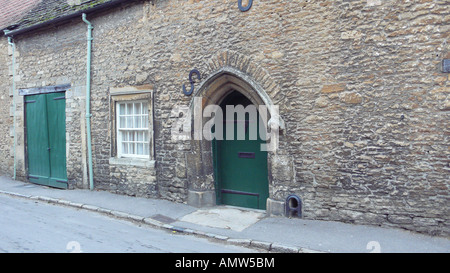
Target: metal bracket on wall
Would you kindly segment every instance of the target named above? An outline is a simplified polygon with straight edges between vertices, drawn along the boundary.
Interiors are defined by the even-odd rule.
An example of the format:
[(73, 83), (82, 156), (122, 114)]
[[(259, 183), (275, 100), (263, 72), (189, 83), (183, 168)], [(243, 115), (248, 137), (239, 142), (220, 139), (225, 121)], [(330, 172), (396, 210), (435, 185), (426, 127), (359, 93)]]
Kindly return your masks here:
[(252, 6), (252, 4), (253, 0), (249, 0), (247, 6), (244, 7), (242, 4), (242, 0), (238, 0), (238, 6), (240, 10), (240, 11), (245, 12), (249, 10)]
[(199, 71), (196, 69), (192, 69), (189, 74), (189, 80), (191, 87), (189, 93), (186, 89), (185, 85), (183, 83), (183, 92), (186, 96), (190, 96), (193, 93), (194, 89), (194, 83), (195, 83), (193, 79), (193, 75), (195, 74), (197, 75), (197, 79), (199, 80), (201, 79), (201, 75)]

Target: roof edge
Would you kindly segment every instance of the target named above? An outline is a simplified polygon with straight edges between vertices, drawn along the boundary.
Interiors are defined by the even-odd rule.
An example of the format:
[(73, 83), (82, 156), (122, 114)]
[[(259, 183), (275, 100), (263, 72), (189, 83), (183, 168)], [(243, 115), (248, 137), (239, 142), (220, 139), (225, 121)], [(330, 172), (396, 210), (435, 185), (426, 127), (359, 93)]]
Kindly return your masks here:
[(139, 0), (116, 0), (108, 2), (94, 7), (83, 10), (80, 10), (70, 14), (40, 23), (18, 30), (4, 31), (8, 28), (3, 29), (4, 33), (5, 32), (3, 36), (12, 37), (26, 33), (55, 24), (70, 20), (80, 16), (84, 13), (88, 14), (116, 7), (122, 4), (135, 2)]

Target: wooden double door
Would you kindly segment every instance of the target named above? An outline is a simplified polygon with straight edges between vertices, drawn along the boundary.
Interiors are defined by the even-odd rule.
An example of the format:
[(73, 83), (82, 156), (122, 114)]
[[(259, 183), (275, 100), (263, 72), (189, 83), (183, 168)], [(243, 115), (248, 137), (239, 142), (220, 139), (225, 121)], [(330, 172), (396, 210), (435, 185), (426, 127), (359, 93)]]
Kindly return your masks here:
[(26, 155), (29, 181), (35, 183), (48, 186), (67, 189), (66, 154), (65, 106), (65, 92), (52, 93), (32, 95), (25, 96), (25, 114), (26, 136)]

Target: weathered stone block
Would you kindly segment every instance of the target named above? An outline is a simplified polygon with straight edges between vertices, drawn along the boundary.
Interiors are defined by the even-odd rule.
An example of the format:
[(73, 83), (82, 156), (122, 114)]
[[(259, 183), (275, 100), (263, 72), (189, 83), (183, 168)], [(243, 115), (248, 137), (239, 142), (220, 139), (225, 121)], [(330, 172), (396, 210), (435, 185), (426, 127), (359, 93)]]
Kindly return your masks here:
[(293, 165), (292, 158), (290, 155), (280, 155), (276, 154), (270, 158), (272, 175), (273, 179), (277, 181), (293, 181), (294, 179)]
[(215, 191), (200, 191), (188, 190), (188, 194), (187, 201), (188, 205), (189, 205), (200, 208), (203, 207), (208, 207), (216, 205), (216, 196)]
[(279, 216), (285, 216), (285, 202), (281, 201), (274, 200), (268, 197), (266, 205), (266, 210), (268, 214), (268, 215)]
[(362, 102), (362, 97), (359, 93), (353, 92), (343, 92), (345, 93), (341, 93), (339, 97), (340, 101), (349, 104), (358, 104)]
[(321, 92), (325, 94), (332, 93), (336, 93), (344, 91), (346, 86), (344, 83), (340, 83), (336, 84), (324, 85), (321, 90)]

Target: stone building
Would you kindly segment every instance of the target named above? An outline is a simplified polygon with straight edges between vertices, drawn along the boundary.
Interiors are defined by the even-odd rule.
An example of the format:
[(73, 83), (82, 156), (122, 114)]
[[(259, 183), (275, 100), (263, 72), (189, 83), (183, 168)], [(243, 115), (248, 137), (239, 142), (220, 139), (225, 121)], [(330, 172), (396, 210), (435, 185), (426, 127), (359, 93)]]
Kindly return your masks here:
[[(57, 0), (36, 0), (23, 14), (1, 26), (6, 31), (0, 45), (0, 173), (36, 183), (65, 188), (89, 188), (136, 196), (158, 198), (200, 206), (226, 204), (263, 209), (272, 214), (284, 215), (288, 195), (298, 196), (287, 207), (298, 207), (303, 218), (399, 227), (415, 231), (449, 236), (449, 83), (447, 63), (449, 58), (450, 4), (442, 0), (403, 1), (399, 0), (310, 1), (238, 0), (203, 1), (199, 0)], [(225, 105), (264, 106), (269, 109), (266, 119), (260, 110), (255, 120), (272, 136), (253, 140), (208, 139), (195, 137), (213, 119), (202, 111), (213, 105), (228, 112)], [(233, 123), (237, 131), (240, 123), (247, 129), (255, 121), (245, 116), (243, 122), (224, 119), (223, 124)], [(276, 150), (263, 151), (260, 144), (276, 141)], [(203, 119), (195, 115), (196, 109), (203, 113)]]

